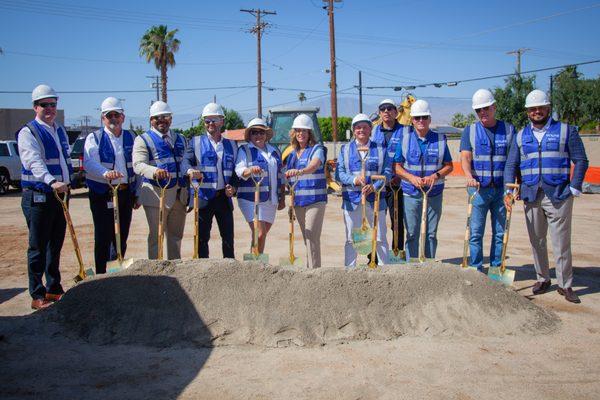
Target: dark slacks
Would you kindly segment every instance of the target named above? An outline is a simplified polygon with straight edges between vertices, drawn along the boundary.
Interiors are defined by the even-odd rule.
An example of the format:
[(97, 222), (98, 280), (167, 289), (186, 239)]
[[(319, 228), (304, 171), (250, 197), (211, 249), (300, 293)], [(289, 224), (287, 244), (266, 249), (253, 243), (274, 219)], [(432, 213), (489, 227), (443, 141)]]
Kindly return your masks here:
[[(108, 203), (113, 201), (112, 192), (110, 191), (104, 194), (99, 194), (89, 190), (89, 196), (90, 206), (94, 224), (94, 253), (96, 274), (106, 273), (106, 265), (108, 261), (117, 259), (114, 219), (114, 213), (113, 208), (108, 208)], [(128, 189), (118, 191), (119, 203), (119, 210), (121, 237), (121, 250), (123, 257), (126, 255), (127, 243), (132, 216), (134, 201), (133, 193)]]
[[(52, 193), (45, 193), (45, 201), (34, 202), (34, 195), (43, 197), (44, 194), (25, 189), (22, 195), (22, 209), (29, 231), (29, 241), (27, 255), (29, 286), (30, 295), (34, 299), (44, 299), (46, 293), (55, 294), (60, 294), (64, 293), (61, 283), (61, 277), (59, 269), (60, 254), (64, 240), (66, 228), (66, 222), (61, 205)], [(44, 273), (46, 280), (46, 286), (42, 283)]]
[(213, 217), (216, 218), (222, 242), (222, 250), (224, 258), (234, 258), (234, 229), (233, 206), (229, 198), (226, 197), (223, 190), (220, 190), (214, 198), (204, 203), (207, 205), (199, 210), (199, 258), (209, 258), (209, 250), (208, 243), (210, 239), (210, 233), (212, 226)]

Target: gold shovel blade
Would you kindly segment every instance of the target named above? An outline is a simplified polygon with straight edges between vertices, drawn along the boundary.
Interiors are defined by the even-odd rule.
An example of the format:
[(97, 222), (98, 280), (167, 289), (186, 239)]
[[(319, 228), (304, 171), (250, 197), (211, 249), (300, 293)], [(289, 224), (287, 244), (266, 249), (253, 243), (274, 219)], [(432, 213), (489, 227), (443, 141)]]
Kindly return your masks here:
[(116, 260), (111, 261), (107, 262), (106, 269), (107, 273), (111, 273), (118, 272), (125, 269), (129, 268), (135, 261), (135, 259), (123, 259), (122, 261)]
[(500, 267), (490, 267), (488, 271), (488, 277), (492, 280), (500, 282), (506, 286), (510, 286), (513, 284), (515, 277), (515, 271), (513, 270), (505, 269), (503, 274)]
[(280, 258), (279, 263), (280, 266), (285, 266), (302, 267), (304, 264), (300, 258), (299, 257), (291, 256), (292, 257), (289, 256)]
[(264, 253), (255, 255), (254, 253), (246, 253), (244, 254), (243, 255), (243, 261), (259, 261), (268, 264), (269, 260), (269, 255)]

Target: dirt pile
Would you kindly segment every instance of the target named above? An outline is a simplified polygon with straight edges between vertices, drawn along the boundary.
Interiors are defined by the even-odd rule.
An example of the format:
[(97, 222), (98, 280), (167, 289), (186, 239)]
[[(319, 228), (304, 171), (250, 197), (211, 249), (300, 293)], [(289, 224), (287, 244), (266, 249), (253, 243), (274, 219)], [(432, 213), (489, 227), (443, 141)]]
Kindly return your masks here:
[(438, 263), (419, 266), (391, 266), (372, 271), (366, 270), (346, 271), (340, 268), (323, 268), (316, 270), (295, 270), (230, 260), (182, 261), (138, 261), (128, 270), (112, 275), (83, 282), (68, 292), (60, 302), (43, 314), (47, 318), (60, 324), (65, 334), (101, 344), (141, 344), (161, 347), (175, 345), (209, 346), (239, 344), (252, 344), (272, 347), (313, 345), (350, 340), (391, 339), (406, 335), (412, 336), (457, 335), (494, 336), (549, 333), (555, 330), (560, 322), (555, 315), (536, 306), (516, 293), (474, 271), (464, 271), (455, 266)]

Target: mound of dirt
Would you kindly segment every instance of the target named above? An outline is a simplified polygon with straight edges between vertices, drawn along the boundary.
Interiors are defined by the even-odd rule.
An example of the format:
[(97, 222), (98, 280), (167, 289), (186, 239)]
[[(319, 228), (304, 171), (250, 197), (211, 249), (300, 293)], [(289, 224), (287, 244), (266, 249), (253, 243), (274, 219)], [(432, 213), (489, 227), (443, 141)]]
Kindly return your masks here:
[(316, 345), (351, 340), (385, 340), (407, 335), (412, 336), (454, 335), (495, 336), (550, 333), (558, 327), (559, 320), (555, 315), (536, 306), (526, 299), (479, 273), (440, 263), (387, 267), (371, 270), (346, 271), (340, 268), (323, 268), (315, 270), (296, 270), (233, 260), (143, 261), (137, 262), (126, 271), (86, 281), (69, 290), (61, 301), (40, 315), (59, 324), (67, 335), (102, 344), (140, 344), (154, 346), (207, 346), (241, 344), (251, 344), (271, 347)]

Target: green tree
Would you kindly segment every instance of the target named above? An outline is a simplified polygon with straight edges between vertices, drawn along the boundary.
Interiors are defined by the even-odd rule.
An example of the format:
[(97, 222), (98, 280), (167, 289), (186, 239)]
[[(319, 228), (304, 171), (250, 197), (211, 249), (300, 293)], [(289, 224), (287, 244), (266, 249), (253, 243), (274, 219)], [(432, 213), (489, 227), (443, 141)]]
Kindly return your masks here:
[(494, 97), (496, 101), (496, 118), (506, 121), (512, 124), (518, 129), (522, 128), (529, 122), (525, 110), (525, 99), (528, 93), (534, 89), (535, 76), (525, 77), (513, 75), (505, 79), (506, 84), (504, 88), (498, 87), (494, 89)]
[(175, 67), (175, 61), (174, 54), (179, 50), (180, 42), (174, 35), (178, 32), (178, 28), (168, 32), (167, 25), (161, 25), (157, 26), (153, 26), (145, 32), (141, 39), (139, 48), (140, 56), (145, 58), (148, 63), (153, 61), (157, 70), (159, 70), (161, 75), (161, 97), (162, 101), (167, 102), (167, 67)]
[(470, 113), (466, 116), (464, 114), (460, 113), (455, 113), (452, 118), (451, 122), (451, 126), (453, 126), (457, 128), (464, 128), (476, 122), (477, 119), (475, 115), (476, 114)]
[[(332, 117), (318, 117), (318, 121), (319, 127), (321, 131), (323, 141), (333, 141), (332, 128)], [(338, 141), (345, 141), (345, 133), (347, 129), (350, 129), (352, 119), (349, 117), (338, 117)]]
[(553, 110), (558, 114), (559, 119), (573, 125), (579, 125), (585, 121), (585, 105), (587, 98), (587, 85), (585, 81), (579, 79), (581, 74), (578, 74), (575, 66), (568, 66), (558, 73), (553, 79), (554, 82), (551, 101), (553, 106)]
[(134, 126), (131, 120), (130, 123), (129, 129), (130, 131), (136, 133), (134, 134), (140, 135), (144, 133), (144, 130), (142, 126), (141, 125), (137, 126)]

